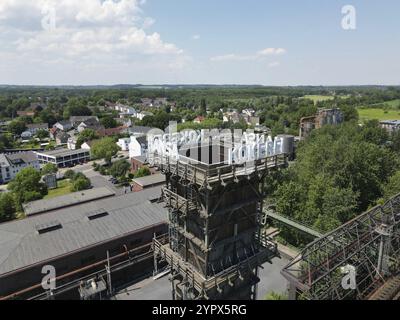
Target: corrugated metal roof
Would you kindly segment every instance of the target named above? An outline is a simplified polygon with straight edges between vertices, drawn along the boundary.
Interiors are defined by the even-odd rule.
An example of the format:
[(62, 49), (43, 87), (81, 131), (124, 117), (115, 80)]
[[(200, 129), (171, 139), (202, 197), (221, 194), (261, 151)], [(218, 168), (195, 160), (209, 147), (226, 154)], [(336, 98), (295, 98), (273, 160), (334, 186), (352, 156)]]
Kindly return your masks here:
[[(148, 199), (161, 194), (160, 186), (135, 193), (131, 193), (78, 205), (71, 208), (65, 208), (20, 220), (0, 224), (0, 275), (69, 253), (90, 246), (157, 224), (167, 221), (167, 210), (159, 203), (151, 203)], [(53, 221), (58, 221), (62, 227), (46, 233), (39, 234), (36, 229), (38, 225), (44, 225)], [(108, 211), (108, 215), (92, 220), (87, 219), (87, 214), (99, 209)]]
[(23, 205), (24, 211), (26, 215), (31, 215), (40, 213), (61, 208), (78, 204), (89, 201), (96, 200), (102, 198), (109, 197), (115, 195), (115, 192), (106, 187), (100, 187), (98, 188), (90, 189), (72, 193), (65, 195), (49, 199), (43, 200), (38, 200), (27, 203)]

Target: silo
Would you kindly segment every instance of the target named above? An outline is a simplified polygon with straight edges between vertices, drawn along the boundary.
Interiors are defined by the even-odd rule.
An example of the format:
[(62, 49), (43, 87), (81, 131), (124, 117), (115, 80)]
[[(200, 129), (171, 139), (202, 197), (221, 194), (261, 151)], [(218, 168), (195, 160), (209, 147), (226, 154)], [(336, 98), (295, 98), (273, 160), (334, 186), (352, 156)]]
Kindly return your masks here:
[(283, 140), (282, 150), (284, 154), (285, 153), (291, 155), (294, 153), (294, 146), (295, 138), (293, 135), (281, 134), (282, 135), (278, 135), (277, 138), (282, 138)]

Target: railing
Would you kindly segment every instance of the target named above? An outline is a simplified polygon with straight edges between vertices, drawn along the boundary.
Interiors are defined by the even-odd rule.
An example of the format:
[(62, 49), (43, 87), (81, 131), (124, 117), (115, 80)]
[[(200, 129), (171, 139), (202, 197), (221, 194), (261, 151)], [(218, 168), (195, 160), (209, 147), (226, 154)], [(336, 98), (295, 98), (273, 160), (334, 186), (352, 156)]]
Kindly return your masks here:
[(173, 174), (185, 178), (193, 183), (201, 185), (204, 183), (211, 183), (219, 181), (252, 174), (265, 171), (269, 169), (283, 167), (287, 165), (287, 155), (285, 154), (276, 155), (267, 157), (242, 164), (227, 164), (223, 163), (213, 164), (207, 164), (186, 158), (175, 161), (167, 157), (159, 157), (159, 160), (156, 160), (157, 166), (164, 172)]

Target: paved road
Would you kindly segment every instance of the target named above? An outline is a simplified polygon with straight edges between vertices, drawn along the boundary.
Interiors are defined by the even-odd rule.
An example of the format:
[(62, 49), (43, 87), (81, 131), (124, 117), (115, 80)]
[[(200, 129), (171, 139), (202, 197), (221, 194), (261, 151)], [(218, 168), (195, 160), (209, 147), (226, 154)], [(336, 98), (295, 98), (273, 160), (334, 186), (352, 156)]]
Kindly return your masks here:
[[(171, 285), (168, 279), (169, 275), (167, 275), (157, 280), (150, 278), (146, 279), (127, 288), (121, 291), (114, 297), (118, 300), (171, 300)], [(258, 300), (263, 300), (266, 294), (272, 291), (279, 293), (284, 293), (287, 288), (287, 281), (280, 273), (281, 269), (288, 263), (288, 260), (284, 258), (274, 258), (272, 264), (266, 263), (263, 265), (264, 269), (260, 269), (259, 273), (260, 281), (258, 285)]]

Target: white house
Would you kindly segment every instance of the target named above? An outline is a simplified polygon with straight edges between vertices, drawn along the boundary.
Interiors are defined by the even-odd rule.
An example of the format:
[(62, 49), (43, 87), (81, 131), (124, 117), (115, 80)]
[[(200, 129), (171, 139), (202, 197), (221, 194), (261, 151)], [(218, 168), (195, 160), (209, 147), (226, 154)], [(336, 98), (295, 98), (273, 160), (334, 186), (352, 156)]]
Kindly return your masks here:
[(121, 149), (123, 151), (129, 151), (129, 145), (131, 141), (131, 138), (122, 138), (118, 140), (117, 144)]
[(39, 161), (35, 153), (30, 151), (28, 152), (23, 152), (11, 154), (0, 154), (0, 183), (6, 183), (14, 179), (17, 174), (23, 169), (27, 167), (31, 167), (38, 171), (40, 170)]
[(147, 156), (148, 145), (147, 138), (146, 136), (142, 136), (138, 137), (133, 136), (130, 138), (129, 149), (129, 157), (131, 158), (141, 156)]
[(146, 116), (153, 116), (154, 114), (150, 112), (144, 111), (137, 113), (136, 114), (134, 117), (140, 120), (144, 120), (142, 119)]
[(35, 135), (39, 130), (43, 130), (48, 131), (49, 128), (47, 123), (37, 123), (33, 124), (27, 124), (26, 126), (28, 131), (31, 132), (32, 135)]
[(60, 130), (65, 132), (69, 130), (73, 127), (70, 121), (66, 120), (62, 121), (60, 121), (55, 124), (54, 124), (53, 128), (56, 128)]
[(81, 145), (81, 149), (86, 150), (91, 150), (91, 142), (85, 142)]
[(75, 150), (76, 148), (76, 141), (77, 143), (76, 139), (77, 141), (76, 137), (69, 137), (68, 140), (67, 144), (67, 148), (70, 150)]

